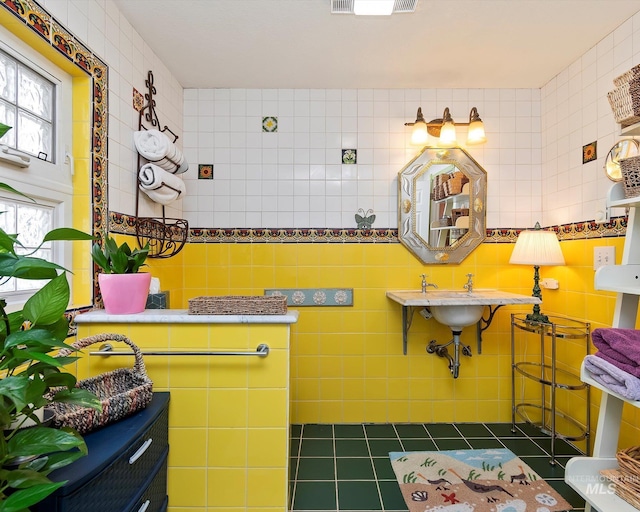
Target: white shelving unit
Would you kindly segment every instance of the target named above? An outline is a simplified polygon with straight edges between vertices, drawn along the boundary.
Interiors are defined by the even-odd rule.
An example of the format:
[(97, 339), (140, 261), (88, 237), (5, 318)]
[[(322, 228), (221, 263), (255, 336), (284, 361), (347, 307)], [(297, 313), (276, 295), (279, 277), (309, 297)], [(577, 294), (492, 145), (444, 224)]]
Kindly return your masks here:
[[(615, 455), (617, 451), (622, 414), (624, 404), (640, 408), (640, 401), (631, 401), (595, 382), (583, 365), (581, 372), (581, 380), (602, 391), (601, 405), (597, 425), (592, 457), (575, 457), (568, 461), (565, 472), (565, 482), (576, 490), (587, 502), (586, 512), (594, 508), (600, 512), (637, 512), (637, 509), (613, 493), (606, 480), (599, 473), (601, 469), (617, 468), (618, 464)], [(607, 201), (607, 208), (620, 207), (629, 208), (629, 216), (621, 265), (600, 267), (595, 275), (594, 289), (617, 292), (616, 303), (612, 327), (635, 329), (640, 293), (640, 265), (630, 263), (640, 261), (640, 215), (636, 207), (640, 207), (640, 197), (625, 199), (623, 183), (619, 182), (611, 187)]]

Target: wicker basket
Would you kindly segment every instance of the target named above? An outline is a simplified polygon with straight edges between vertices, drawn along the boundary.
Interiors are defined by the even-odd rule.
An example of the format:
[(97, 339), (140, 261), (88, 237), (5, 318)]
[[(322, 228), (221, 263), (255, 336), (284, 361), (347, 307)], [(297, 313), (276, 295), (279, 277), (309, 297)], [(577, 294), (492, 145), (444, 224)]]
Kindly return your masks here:
[[(92, 431), (130, 415), (137, 411), (145, 408), (150, 402), (152, 398), (152, 382), (147, 375), (141, 352), (137, 346), (124, 335), (105, 333), (83, 338), (72, 344), (74, 348), (80, 350), (96, 343), (103, 343), (109, 341), (119, 341), (125, 343), (131, 347), (135, 360), (133, 368), (121, 368), (90, 378), (78, 381), (76, 386), (94, 393), (100, 399), (102, 406), (102, 411), (69, 404), (54, 402), (48, 408), (54, 412), (53, 424), (57, 427), (72, 427), (82, 434)], [(64, 349), (59, 352), (58, 357), (64, 357), (69, 355), (73, 352), (68, 349)], [(53, 390), (53, 395), (60, 390)]]
[(626, 158), (620, 160), (620, 167), (623, 180), (625, 197), (630, 198), (640, 195), (640, 155)]
[(637, 77), (607, 93), (607, 96), (616, 122), (626, 126), (640, 122), (640, 77)]
[(635, 66), (623, 74), (617, 77), (613, 80), (615, 87), (620, 87), (625, 84), (628, 83), (635, 78), (640, 76), (640, 64)]
[(189, 314), (230, 315), (282, 315), (287, 313), (287, 297), (283, 295), (272, 295), (270, 296), (206, 296), (189, 299)]
[(604, 470), (601, 472), (615, 483), (615, 494), (636, 508), (640, 509), (640, 446), (636, 446), (618, 452), (616, 456), (619, 466), (619, 470)]

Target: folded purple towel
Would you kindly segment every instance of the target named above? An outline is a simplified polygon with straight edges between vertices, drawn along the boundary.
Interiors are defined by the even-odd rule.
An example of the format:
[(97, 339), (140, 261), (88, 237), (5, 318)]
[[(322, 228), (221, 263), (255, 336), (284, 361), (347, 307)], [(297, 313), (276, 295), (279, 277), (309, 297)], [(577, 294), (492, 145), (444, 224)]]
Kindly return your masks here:
[(594, 380), (609, 389), (630, 400), (640, 400), (640, 379), (624, 371), (603, 359), (594, 355), (587, 355), (584, 360), (584, 366)]
[(593, 345), (598, 349), (597, 355), (612, 364), (630, 374), (640, 378), (640, 330), (616, 328), (597, 328), (591, 334)]

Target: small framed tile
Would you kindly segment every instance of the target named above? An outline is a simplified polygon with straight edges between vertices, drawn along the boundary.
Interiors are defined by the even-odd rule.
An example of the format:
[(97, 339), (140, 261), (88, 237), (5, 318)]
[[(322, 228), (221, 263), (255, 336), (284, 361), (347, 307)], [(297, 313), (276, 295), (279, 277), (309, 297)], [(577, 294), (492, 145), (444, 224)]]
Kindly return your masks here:
[(583, 164), (597, 159), (597, 140), (591, 143), (583, 146)]
[(278, 121), (277, 117), (272, 116), (262, 117), (262, 131), (265, 132), (277, 132), (278, 128)]
[(213, 179), (214, 173), (214, 165), (212, 164), (199, 164), (198, 167), (198, 179)]
[(136, 90), (138, 89), (133, 88), (133, 107), (136, 111), (140, 112), (144, 106), (144, 99), (143, 94)]
[(357, 149), (342, 149), (342, 163), (345, 164), (356, 164), (357, 162)]

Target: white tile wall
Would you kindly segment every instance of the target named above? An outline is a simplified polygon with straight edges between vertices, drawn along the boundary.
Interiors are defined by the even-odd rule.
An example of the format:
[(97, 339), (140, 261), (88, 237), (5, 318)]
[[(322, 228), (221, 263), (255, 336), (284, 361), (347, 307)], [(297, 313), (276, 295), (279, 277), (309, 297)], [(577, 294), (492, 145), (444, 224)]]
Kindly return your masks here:
[[(608, 151), (615, 142), (621, 138), (619, 126), (615, 121), (607, 99), (607, 92), (613, 89), (613, 79), (640, 62), (640, 12), (619, 27), (546, 84), (542, 89), (542, 167), (543, 171), (542, 192), (543, 225), (552, 225), (596, 219), (603, 214), (607, 192), (612, 184), (605, 176), (603, 168)], [(597, 160), (582, 165), (582, 146), (597, 141)], [(624, 211), (618, 209), (611, 213), (616, 216), (624, 215)]]
[[(427, 118), (439, 117), (447, 105), (456, 120), (465, 120), (471, 107), (476, 105), (486, 125), (488, 142), (469, 151), (488, 173), (488, 227), (529, 227), (539, 220), (544, 226), (595, 219), (602, 208), (610, 184), (602, 170), (607, 152), (620, 136), (606, 98), (614, 77), (640, 62), (640, 13), (631, 18), (542, 87), (534, 90), (438, 89), (341, 90), (241, 89), (185, 90), (119, 12), (112, 0), (42, 0), (42, 5), (109, 65), (109, 209), (130, 215), (135, 212), (136, 159), (131, 135), (139, 120), (132, 106), (132, 88), (144, 93), (147, 70), (154, 70), (159, 117), (179, 135), (191, 167), (185, 176), (188, 197), (167, 208), (167, 216), (186, 217), (193, 227), (353, 227), (355, 211), (373, 209), (377, 216), (375, 228), (396, 226), (396, 174), (414, 155), (404, 122), (413, 121), (419, 105)], [(358, 148), (358, 164), (350, 167), (340, 163), (340, 148)], [(597, 140), (598, 160), (582, 165), (582, 146)], [(215, 164), (215, 180), (197, 180), (197, 163)], [(261, 117), (278, 116), (278, 133), (261, 132)], [(142, 214), (158, 214), (160, 210), (143, 199)]]
[[(429, 89), (425, 90), (383, 89), (301, 90), (279, 89), (186, 89), (184, 93), (184, 151), (192, 169), (184, 176), (187, 186), (187, 197), (183, 204), (184, 215), (193, 227), (355, 227), (355, 214), (360, 210), (375, 212), (375, 228), (397, 227), (397, 174), (419, 150), (409, 144), (411, 128), (403, 124), (415, 120), (417, 108), (421, 106), (426, 119), (439, 118), (447, 105), (458, 122), (467, 121), (471, 107), (477, 107), (486, 127), (488, 143), (466, 148), (488, 173), (488, 227), (528, 227), (541, 217), (540, 189), (541, 181), (540, 90)], [(214, 180), (197, 180), (197, 164), (214, 165)], [(341, 149), (357, 149), (357, 164), (344, 166), (341, 162)], [(277, 133), (262, 132), (263, 116), (278, 117)], [(463, 146), (467, 129), (461, 126), (458, 134)]]

